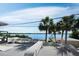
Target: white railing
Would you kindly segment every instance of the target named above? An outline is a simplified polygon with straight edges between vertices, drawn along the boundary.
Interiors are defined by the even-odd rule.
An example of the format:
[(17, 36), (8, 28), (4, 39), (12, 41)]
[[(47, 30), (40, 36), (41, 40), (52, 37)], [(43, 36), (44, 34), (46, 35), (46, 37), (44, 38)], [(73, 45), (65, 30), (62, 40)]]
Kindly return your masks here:
[(34, 44), (34, 45), (27, 49), (25, 54), (23, 55), (26, 56), (36, 56), (40, 50), (43, 45), (43, 41), (38, 41), (38, 42)]

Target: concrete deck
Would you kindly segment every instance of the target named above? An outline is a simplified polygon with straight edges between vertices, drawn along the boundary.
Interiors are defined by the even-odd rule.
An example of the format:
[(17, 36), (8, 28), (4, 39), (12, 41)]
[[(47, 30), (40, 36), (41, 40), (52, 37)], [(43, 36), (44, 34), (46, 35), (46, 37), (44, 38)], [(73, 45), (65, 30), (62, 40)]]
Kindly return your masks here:
[[(62, 52), (59, 52), (58, 49), (54, 48), (56, 47), (50, 46), (44, 46), (39, 52), (37, 56), (62, 56)], [(63, 53), (63, 56), (73, 56), (73, 54), (68, 52), (66, 53), (68, 54)]]
[[(25, 53), (28, 48), (34, 44), (8, 44), (6, 45), (1, 45), (0, 48), (1, 46), (0, 51), (0, 56), (24, 56)], [(11, 48), (11, 46), (12, 46), (12, 47)]]
[(0, 47), (0, 51), (6, 51), (13, 48), (18, 45), (20, 44), (1, 44)]
[[(31, 47), (33, 44), (28, 45), (30, 44), (18, 44), (20, 45), (16, 44), (8, 44), (6, 45), (0, 45), (0, 51), (1, 49), (0, 54), (0, 56), (24, 56), (24, 55), (29, 47)], [(62, 56), (62, 52), (59, 51), (56, 47), (52, 46), (43, 46), (43, 49), (42, 47), (37, 55), (38, 56)], [(63, 53), (63, 56), (73, 56), (73, 54), (69, 52), (66, 53), (68, 54)]]

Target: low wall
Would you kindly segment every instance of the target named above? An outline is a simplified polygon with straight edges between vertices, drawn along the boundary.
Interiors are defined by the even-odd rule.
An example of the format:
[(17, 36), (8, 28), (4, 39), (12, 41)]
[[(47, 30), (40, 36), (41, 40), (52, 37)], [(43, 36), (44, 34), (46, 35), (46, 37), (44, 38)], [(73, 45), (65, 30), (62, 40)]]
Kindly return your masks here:
[(43, 41), (38, 41), (38, 42), (34, 44), (34, 45), (27, 49), (25, 54), (23, 55), (26, 56), (33, 56), (37, 55), (39, 51), (43, 45)]
[(69, 39), (68, 44), (71, 44), (75, 46), (75, 47), (79, 47), (79, 41), (74, 41), (70, 40)]

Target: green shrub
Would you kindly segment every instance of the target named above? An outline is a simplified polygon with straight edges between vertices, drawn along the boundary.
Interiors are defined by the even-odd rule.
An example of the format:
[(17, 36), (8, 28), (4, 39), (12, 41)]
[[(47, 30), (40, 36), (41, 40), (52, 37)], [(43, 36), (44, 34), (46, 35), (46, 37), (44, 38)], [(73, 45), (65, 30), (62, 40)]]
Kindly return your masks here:
[(70, 35), (71, 38), (79, 39), (79, 32), (76, 28), (75, 31), (74, 29)]

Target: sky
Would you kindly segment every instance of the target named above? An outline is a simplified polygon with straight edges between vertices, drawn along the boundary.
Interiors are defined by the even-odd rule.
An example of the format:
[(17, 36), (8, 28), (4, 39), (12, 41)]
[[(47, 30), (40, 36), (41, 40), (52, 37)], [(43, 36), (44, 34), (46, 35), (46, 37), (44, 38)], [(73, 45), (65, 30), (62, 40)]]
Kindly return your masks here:
[[(53, 18), (60, 17), (73, 14), (78, 14), (79, 12), (79, 7), (78, 9), (79, 5), (78, 3), (0, 3), (0, 21), (10, 24), (7, 26), (1, 26), (0, 29), (2, 31), (14, 32), (17, 33), (15, 32), (22, 33), (36, 33), (45, 32), (43, 31), (39, 31), (38, 27), (36, 26), (39, 26), (39, 23), (35, 23), (25, 24), (19, 24), (20, 23), (24, 23), (36, 21), (42, 21), (40, 20), (46, 17), (46, 16), (50, 16), (48, 17)], [(61, 19), (55, 19), (54, 22), (56, 22), (60, 20)], [(14, 24), (18, 24), (20, 25), (12, 25)]]

